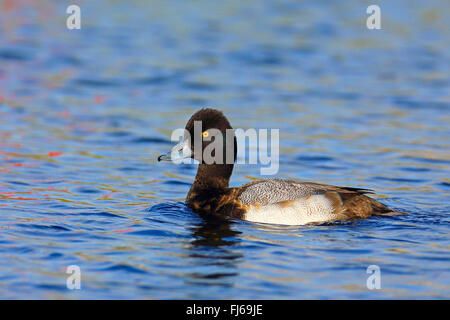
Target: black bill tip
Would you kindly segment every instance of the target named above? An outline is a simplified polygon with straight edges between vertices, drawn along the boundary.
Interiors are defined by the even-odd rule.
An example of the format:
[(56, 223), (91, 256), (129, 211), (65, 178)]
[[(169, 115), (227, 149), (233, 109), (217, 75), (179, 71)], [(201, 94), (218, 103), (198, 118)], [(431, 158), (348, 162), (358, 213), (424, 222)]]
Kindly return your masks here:
[(157, 160), (159, 161), (157, 162), (166, 161), (171, 162), (171, 158), (170, 154), (163, 154), (159, 156), (158, 156)]

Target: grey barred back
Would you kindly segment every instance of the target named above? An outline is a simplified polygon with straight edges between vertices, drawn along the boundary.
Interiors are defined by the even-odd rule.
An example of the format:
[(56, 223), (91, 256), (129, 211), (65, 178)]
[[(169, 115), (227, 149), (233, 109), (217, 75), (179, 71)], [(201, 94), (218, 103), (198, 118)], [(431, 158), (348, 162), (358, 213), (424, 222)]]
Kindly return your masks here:
[(326, 191), (320, 188), (314, 184), (297, 182), (292, 180), (274, 179), (264, 180), (250, 183), (246, 185), (242, 186), (243, 191), (239, 196), (239, 200), (244, 204), (252, 204), (259, 203), (263, 205), (267, 205), (284, 201), (294, 200), (313, 195), (324, 194)]

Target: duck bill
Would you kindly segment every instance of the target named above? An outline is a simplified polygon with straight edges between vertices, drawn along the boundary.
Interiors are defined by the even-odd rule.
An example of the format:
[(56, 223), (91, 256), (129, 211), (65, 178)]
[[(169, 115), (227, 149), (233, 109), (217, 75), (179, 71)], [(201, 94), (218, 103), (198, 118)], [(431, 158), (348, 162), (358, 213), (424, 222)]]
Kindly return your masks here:
[(192, 156), (192, 151), (190, 147), (190, 142), (186, 139), (173, 147), (171, 151), (165, 154), (163, 154), (158, 157), (158, 161), (164, 161), (177, 163), (181, 163), (183, 159), (191, 158)]

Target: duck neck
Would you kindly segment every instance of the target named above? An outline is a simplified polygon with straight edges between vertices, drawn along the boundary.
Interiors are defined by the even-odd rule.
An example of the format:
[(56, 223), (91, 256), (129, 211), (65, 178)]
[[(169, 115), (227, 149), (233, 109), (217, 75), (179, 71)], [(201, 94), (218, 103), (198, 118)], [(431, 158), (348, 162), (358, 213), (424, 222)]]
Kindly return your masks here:
[(211, 192), (212, 191), (218, 191), (222, 190), (225, 191), (229, 186), (229, 181), (233, 170), (234, 164), (200, 164), (193, 184), (191, 187), (187, 197), (188, 200), (192, 198), (193, 196)]

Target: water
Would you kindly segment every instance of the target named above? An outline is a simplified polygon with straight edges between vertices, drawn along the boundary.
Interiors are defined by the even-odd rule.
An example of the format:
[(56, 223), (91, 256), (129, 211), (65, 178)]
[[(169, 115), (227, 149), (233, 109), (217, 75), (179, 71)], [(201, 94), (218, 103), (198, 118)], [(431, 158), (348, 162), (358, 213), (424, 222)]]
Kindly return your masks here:
[[(449, 136), (449, 13), (446, 1), (378, 1), (382, 11), (382, 31), (365, 29), (367, 1), (285, 1), (279, 5), (269, 1), (175, 2), (172, 6), (163, 1), (81, 1), (82, 30), (66, 30), (65, 1), (2, 1), (0, 7), (0, 298), (157, 299), (307, 299), (450, 298), (449, 258)], [(410, 215), (317, 226), (278, 226), (236, 221), (227, 224), (205, 221), (182, 203), (196, 172), (196, 166), (156, 163), (156, 156), (170, 149), (172, 129), (183, 127), (192, 112), (206, 105), (222, 109), (236, 128), (280, 128), (280, 177), (375, 189), (381, 202)], [(234, 187), (260, 177), (258, 166), (238, 165), (231, 179)], [(82, 273), (81, 290), (68, 290), (66, 267), (78, 264)], [(381, 290), (369, 290), (366, 285), (368, 265), (378, 265), (381, 270)]]

